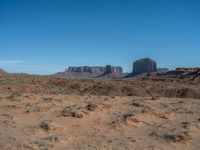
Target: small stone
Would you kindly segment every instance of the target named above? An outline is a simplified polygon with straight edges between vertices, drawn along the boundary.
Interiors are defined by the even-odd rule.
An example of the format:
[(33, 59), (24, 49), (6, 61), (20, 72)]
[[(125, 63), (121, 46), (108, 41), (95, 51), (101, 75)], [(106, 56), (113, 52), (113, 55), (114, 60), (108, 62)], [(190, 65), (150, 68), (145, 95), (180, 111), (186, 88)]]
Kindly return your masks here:
[(90, 103), (86, 106), (87, 110), (91, 111), (95, 111), (97, 107), (97, 105), (91, 102), (88, 102)]
[(43, 129), (44, 131), (48, 132), (51, 128), (51, 126), (49, 122), (48, 121), (44, 121), (40, 123), (39, 127)]

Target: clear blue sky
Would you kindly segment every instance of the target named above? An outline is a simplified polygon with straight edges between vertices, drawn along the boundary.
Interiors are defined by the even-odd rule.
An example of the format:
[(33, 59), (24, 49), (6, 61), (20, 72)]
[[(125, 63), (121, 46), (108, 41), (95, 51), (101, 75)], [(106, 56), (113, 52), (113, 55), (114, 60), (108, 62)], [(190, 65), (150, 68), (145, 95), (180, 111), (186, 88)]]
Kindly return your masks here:
[(69, 66), (90, 65), (103, 65), (107, 64), (116, 65), (121, 65), (125, 71), (131, 71), (133, 61), (142, 57), (150, 57), (156, 60), (159, 67), (167, 67), (172, 68), (185, 66), (186, 67), (200, 66), (200, 0), (0, 0), (0, 67), (11, 72), (24, 72), (38, 74), (49, 74), (63, 70)]

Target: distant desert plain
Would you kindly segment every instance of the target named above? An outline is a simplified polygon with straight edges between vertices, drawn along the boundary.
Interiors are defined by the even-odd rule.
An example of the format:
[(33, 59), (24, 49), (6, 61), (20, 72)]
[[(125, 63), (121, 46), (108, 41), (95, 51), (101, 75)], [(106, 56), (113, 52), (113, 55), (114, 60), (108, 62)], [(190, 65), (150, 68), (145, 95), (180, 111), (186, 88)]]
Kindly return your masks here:
[(153, 73), (132, 78), (109, 78), (105, 79), (99, 78), (89, 78), (91, 79), (80, 78), (76, 79), (62, 78), (55, 76), (36, 76), (24, 74), (10, 74), (2, 71), (0, 75), (0, 150), (200, 150), (200, 70), (196, 68), (191, 69), (179, 68), (165, 73)]

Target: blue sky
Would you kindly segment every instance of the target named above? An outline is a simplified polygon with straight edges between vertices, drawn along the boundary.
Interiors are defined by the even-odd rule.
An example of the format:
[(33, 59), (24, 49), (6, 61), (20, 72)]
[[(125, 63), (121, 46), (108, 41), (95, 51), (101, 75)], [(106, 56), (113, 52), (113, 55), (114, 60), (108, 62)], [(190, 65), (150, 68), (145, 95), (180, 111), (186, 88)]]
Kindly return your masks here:
[(91, 65), (104, 65), (108, 64), (115, 65), (121, 65), (125, 71), (131, 71), (133, 61), (142, 57), (150, 57), (156, 60), (159, 67), (167, 67), (171, 68), (180, 67), (193, 67), (200, 66), (200, 0), (0, 0), (0, 67), (10, 72), (24, 72), (36, 74), (49, 74), (64, 70), (68, 66)]

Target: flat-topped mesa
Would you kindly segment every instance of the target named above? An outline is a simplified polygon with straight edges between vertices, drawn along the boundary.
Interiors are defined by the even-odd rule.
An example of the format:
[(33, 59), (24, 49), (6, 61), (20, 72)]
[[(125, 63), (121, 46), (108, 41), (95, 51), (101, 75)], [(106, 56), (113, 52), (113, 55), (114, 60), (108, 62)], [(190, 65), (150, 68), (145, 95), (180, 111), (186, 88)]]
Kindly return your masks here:
[(70, 67), (63, 72), (59, 72), (53, 75), (53, 76), (57, 77), (68, 78), (99, 78), (112, 78), (123, 77), (123, 71), (122, 67), (118, 66), (115, 66), (108, 65), (104, 66), (84, 66)]
[(132, 74), (135, 75), (141, 74), (144, 73), (148, 73), (157, 72), (157, 65), (155, 61), (149, 58), (142, 58), (144, 59), (140, 59), (134, 62), (133, 65), (133, 69)]
[(67, 69), (65, 70), (67, 71), (72, 72), (83, 73), (81, 72), (92, 73), (99, 73), (105, 71), (105, 68), (101, 67), (94, 67), (84, 66), (80, 66), (78, 67), (70, 67)]
[(83, 72), (88, 73), (123, 73), (123, 71), (122, 67), (116, 66), (107, 65), (105, 66), (84, 66), (74, 67), (70, 67), (67, 69), (66, 70), (66, 71), (70, 72), (85, 73)]

